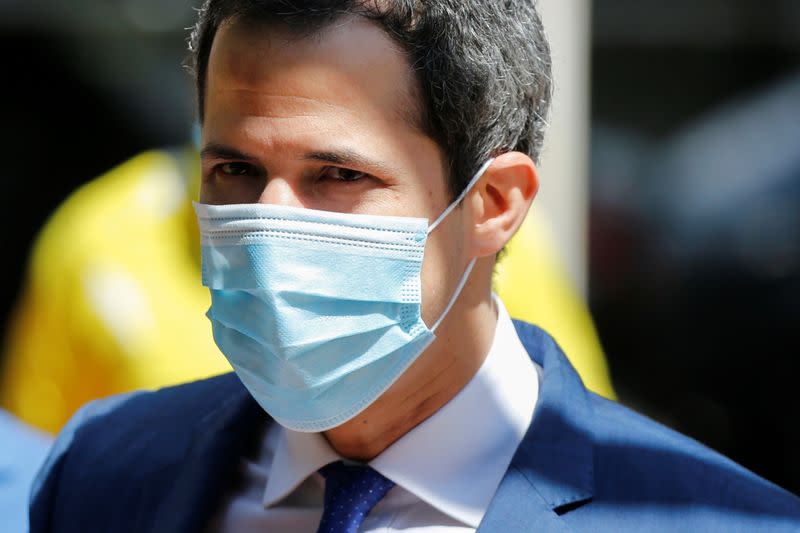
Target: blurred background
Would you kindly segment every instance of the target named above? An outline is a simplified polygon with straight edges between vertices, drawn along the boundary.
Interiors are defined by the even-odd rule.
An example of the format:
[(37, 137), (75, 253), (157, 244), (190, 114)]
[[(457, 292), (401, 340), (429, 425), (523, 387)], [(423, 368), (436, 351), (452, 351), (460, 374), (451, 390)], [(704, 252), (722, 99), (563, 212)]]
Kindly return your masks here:
[[(800, 2), (792, 0), (576, 0), (544, 1), (544, 21), (554, 42), (555, 61), (574, 70), (559, 73), (552, 133), (542, 170), (544, 208), (569, 277), (591, 310), (619, 400), (709, 445), (787, 489), (800, 494), (800, 434), (797, 391), (800, 360)], [(62, 318), (15, 311), (35, 297), (42, 307), (58, 297), (61, 306), (78, 305), (66, 296), (40, 288), (33, 297), (23, 289), (38, 274), (55, 280), (80, 244), (50, 232), (51, 248), (60, 254), (39, 257), (34, 269), (28, 267), (35, 240), (50, 215), (77, 188), (149, 148), (177, 147), (168, 158), (137, 159), (139, 166), (170, 167), (180, 176), (192, 175), (192, 163), (185, 161), (179, 148), (191, 145), (194, 101), (191, 82), (180, 66), (185, 56), (185, 36), (195, 17), (190, 0), (0, 0), (0, 49), (5, 50), (0, 94), (4, 127), (0, 131), (4, 240), (3, 282), (0, 286), (0, 322), (10, 324), (3, 354), (33, 339), (57, 353), (68, 341), (37, 333), (39, 324), (49, 321), (65, 328), (80, 327)], [(103, 283), (92, 287), (89, 299), (113, 315), (118, 305), (139, 306), (125, 282), (103, 270)], [(110, 362), (96, 361), (93, 367), (73, 370), (89, 400)], [(167, 177), (151, 190), (159, 209), (170, 209), (168, 190), (180, 196), (182, 189)], [(33, 391), (44, 405), (57, 405), (57, 394), (43, 386)], [(66, 363), (53, 358), (29, 364), (34, 370)], [(104, 348), (100, 338), (95, 346), (67, 346), (71, 352)], [(171, 377), (168, 359), (161, 357), (158, 370)], [(116, 336), (135, 335), (136, 331), (119, 327)], [(169, 301), (172, 284), (158, 294)], [(153, 232), (179, 232), (175, 225)], [(75, 219), (64, 214), (61, 227)], [(57, 423), (37, 424), (53, 431)], [(14, 377), (28, 372), (18, 365)]]

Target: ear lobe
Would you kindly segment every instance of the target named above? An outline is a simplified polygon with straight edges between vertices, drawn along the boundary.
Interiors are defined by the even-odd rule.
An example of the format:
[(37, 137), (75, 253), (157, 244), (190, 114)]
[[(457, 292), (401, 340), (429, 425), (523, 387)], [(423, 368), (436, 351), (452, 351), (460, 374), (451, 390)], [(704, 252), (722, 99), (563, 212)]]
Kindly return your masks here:
[(521, 225), (538, 190), (538, 178), (535, 164), (529, 156), (520, 152), (509, 152), (496, 157), (484, 173), (484, 177), (479, 181), (473, 196), (471, 250), (473, 257), (483, 257), (496, 254), (504, 247)]

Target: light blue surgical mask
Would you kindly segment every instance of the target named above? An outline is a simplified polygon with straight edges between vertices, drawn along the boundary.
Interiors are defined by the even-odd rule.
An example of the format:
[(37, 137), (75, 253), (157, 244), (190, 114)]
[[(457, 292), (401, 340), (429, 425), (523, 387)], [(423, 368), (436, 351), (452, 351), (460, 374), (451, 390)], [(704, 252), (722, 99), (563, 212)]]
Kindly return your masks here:
[(427, 236), (459, 204), (492, 161), (485, 163), (456, 200), (429, 227), (427, 219), (349, 214), (265, 204), (215, 205), (195, 204), (202, 240), (202, 279), (211, 290), (212, 303), (208, 313), (216, 343), (252, 396), (274, 419), (289, 429), (310, 432), (324, 431), (346, 422), (371, 404), (397, 380), (435, 338), (434, 332), (455, 303), (476, 261), (471, 260), (443, 313), (430, 328), (421, 319), (421, 269)]

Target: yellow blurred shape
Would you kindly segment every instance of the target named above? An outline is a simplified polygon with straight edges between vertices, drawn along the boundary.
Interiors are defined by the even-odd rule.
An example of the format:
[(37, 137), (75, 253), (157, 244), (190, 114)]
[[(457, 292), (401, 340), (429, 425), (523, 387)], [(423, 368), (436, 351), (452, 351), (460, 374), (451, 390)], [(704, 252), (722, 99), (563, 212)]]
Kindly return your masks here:
[(153, 151), (138, 156), (77, 190), (56, 212), (44, 228), (34, 248), (26, 286), (9, 328), (1, 388), (2, 404), (26, 422), (55, 433), (84, 402), (131, 389), (157, 387), (229, 371), (230, 367), (213, 342), (209, 324), (204, 314), (210, 303), (209, 291), (200, 284), (197, 228), (191, 205), (192, 188), (186, 184), (197, 174), (196, 155)]
[(586, 305), (567, 276), (566, 270), (560, 262), (546, 223), (534, 205), (523, 225), (508, 245), (506, 251), (507, 255), (498, 262), (494, 281), (495, 290), (504, 302), (511, 316), (538, 325), (552, 335), (565, 352), (588, 388), (601, 395), (611, 399), (616, 399), (605, 358), (592, 320)]

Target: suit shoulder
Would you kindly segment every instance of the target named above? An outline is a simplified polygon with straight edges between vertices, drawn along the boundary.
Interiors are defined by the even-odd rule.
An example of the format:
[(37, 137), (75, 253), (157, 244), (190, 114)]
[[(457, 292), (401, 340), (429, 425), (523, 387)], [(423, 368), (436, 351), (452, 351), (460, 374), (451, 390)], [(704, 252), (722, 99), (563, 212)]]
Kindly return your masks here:
[(227, 399), (233, 393), (242, 387), (234, 373), (229, 373), (202, 380), (168, 387), (153, 391), (138, 391), (121, 394), (89, 402), (76, 412), (59, 434), (34, 483), (34, 494), (67, 452), (75, 445), (75, 441), (86, 438), (86, 429), (90, 426), (99, 426), (104, 430), (99, 433), (105, 439), (124, 439), (126, 435), (140, 432), (144, 427), (153, 432), (159, 428), (168, 428), (175, 429), (175, 424), (169, 424), (170, 420), (176, 422), (178, 426), (185, 425), (184, 421), (196, 414), (207, 412)]
[[(768, 512), (800, 519), (800, 499), (697, 441), (617, 403), (591, 394), (594, 417), (592, 430), (595, 442), (595, 477), (599, 491), (635, 501), (657, 501), (667, 499), (676, 503), (689, 502), (756, 513)], [(619, 494), (620, 487), (624, 487), (625, 495)]]
[[(32, 487), (30, 503), (30, 529), (32, 533), (64, 529), (70, 531), (119, 530), (120, 521), (135, 516), (147, 525), (165, 492), (180, 473), (202, 429), (213, 427), (213, 422), (234, 415), (247, 405), (247, 392), (233, 373), (149, 392), (134, 392), (91, 402), (79, 410), (61, 432)], [(136, 530), (150, 530), (140, 524), (136, 522)], [(87, 502), (91, 502), (92, 512), (88, 511)]]
[[(208, 415), (228, 402), (242, 397), (246, 392), (233, 373), (153, 391), (133, 392), (91, 402), (80, 409), (61, 431), (32, 486), (30, 515), (32, 532), (50, 530), (50, 524), (59, 521), (54, 518), (55, 509), (81, 509), (81, 502), (106, 497), (106, 492), (132, 490), (131, 503), (145, 483), (156, 484), (163, 482), (191, 447), (197, 429), (202, 426)], [(120, 480), (136, 479), (137, 483), (120, 485)]]
[(74, 431), (91, 424), (104, 427), (106, 434), (123, 434), (127, 432), (136, 433), (147, 427), (151, 432), (161, 429), (170, 431), (192, 425), (205, 415), (244, 390), (238, 378), (231, 372), (213, 377), (154, 390), (132, 392), (92, 402), (81, 410), (80, 416), (76, 415), (76, 422), (71, 422)]

